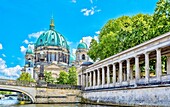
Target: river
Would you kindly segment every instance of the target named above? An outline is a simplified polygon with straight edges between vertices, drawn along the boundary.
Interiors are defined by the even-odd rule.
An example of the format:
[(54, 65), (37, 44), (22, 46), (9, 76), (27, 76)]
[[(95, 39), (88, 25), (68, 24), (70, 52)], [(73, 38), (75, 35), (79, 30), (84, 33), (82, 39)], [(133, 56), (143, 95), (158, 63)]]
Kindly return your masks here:
[[(21, 105), (17, 104), (19, 103), (17, 99), (17, 97), (6, 97), (0, 100), (0, 107), (114, 107), (112, 106), (107, 106), (101, 105), (97, 105), (83, 104), (29, 104)], [(117, 107), (119, 106), (114, 106)]]

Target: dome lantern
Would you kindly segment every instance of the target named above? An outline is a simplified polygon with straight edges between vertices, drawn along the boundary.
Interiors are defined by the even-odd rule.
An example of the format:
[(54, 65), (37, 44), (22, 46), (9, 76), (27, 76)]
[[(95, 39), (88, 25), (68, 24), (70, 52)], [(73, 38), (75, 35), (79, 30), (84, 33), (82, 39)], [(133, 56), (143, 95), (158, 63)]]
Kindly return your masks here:
[(55, 28), (53, 16), (52, 17), (50, 23), (50, 30), (54, 30)]

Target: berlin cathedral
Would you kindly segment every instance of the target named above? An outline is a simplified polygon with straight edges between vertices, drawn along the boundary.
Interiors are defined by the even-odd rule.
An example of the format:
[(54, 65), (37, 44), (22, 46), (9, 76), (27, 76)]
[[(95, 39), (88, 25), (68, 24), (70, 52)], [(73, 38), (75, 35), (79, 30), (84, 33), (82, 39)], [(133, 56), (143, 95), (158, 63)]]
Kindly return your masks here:
[[(38, 80), (38, 76), (40, 72), (40, 65), (43, 64), (44, 66), (44, 71), (51, 72), (52, 72), (52, 76), (55, 78), (59, 77), (59, 75), (60, 71), (65, 70), (63, 71), (68, 71), (69, 67), (73, 66), (73, 65), (79, 70), (81, 66), (80, 65), (84, 62), (90, 61), (89, 60), (89, 56), (87, 55), (88, 49), (88, 47), (86, 43), (82, 41), (82, 42), (78, 44), (75, 57), (70, 53), (70, 49), (68, 44), (64, 36), (55, 30), (54, 19), (52, 18), (50, 22), (49, 30), (46, 31), (41, 34), (34, 44), (34, 48), (33, 50), (29, 44), (28, 47), (28, 48), (25, 54), (25, 65), (23, 69), (22, 68), (22, 72), (27, 72), (31, 74), (32, 78), (35, 78), (33, 79)], [(43, 59), (42, 57), (43, 55)]]

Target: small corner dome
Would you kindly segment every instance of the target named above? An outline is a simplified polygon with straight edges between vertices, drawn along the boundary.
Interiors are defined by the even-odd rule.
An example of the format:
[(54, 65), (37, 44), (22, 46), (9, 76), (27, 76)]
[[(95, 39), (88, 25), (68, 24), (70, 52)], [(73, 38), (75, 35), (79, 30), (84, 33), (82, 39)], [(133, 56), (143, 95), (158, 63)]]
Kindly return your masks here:
[(33, 54), (34, 53), (32, 49), (30, 48), (28, 48), (26, 52), (26, 54)]
[(86, 43), (84, 42), (82, 42), (78, 44), (77, 49), (88, 49), (88, 47)]

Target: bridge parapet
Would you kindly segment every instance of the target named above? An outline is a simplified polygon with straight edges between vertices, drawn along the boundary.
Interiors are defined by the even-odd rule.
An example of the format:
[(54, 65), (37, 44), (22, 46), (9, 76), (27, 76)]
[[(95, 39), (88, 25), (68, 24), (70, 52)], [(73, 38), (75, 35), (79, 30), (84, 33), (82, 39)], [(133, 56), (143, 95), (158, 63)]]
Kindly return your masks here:
[(36, 82), (30, 82), (22, 81), (12, 80), (4, 79), (0, 79), (0, 85), (6, 85), (19, 86), (31, 87), (35, 87), (37, 85)]

